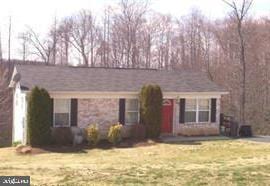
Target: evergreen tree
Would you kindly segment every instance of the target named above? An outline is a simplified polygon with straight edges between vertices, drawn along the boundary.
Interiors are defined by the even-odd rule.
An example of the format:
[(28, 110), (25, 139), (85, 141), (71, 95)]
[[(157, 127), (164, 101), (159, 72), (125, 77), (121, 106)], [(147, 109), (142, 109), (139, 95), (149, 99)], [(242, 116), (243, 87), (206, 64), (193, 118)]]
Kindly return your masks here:
[(146, 85), (141, 89), (140, 98), (140, 111), (141, 123), (145, 125), (146, 129), (146, 136), (150, 138), (155, 138), (159, 137), (161, 129), (162, 117), (162, 102), (163, 98), (161, 88), (157, 85)]
[(51, 130), (50, 128), (52, 119), (51, 118), (51, 104), (50, 97), (48, 93), (45, 89), (39, 89), (38, 87), (34, 87), (31, 92), (29, 97), (28, 104), (27, 116), (28, 144), (32, 145), (32, 146), (49, 144), (51, 139)]

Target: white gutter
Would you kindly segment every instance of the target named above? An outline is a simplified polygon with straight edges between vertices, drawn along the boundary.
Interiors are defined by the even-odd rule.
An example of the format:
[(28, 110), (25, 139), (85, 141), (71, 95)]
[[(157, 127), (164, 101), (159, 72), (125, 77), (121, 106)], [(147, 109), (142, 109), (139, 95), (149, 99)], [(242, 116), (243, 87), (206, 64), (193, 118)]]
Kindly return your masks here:
[[(50, 96), (54, 98), (82, 98), (80, 99), (87, 98), (136, 98), (139, 96), (139, 92), (128, 92), (118, 91), (120, 92), (114, 91), (108, 91), (104, 92), (98, 91), (84, 91), (86, 92), (78, 91), (49, 91)], [(163, 92), (163, 97), (166, 98), (173, 98), (175, 99), (180, 98), (184, 98), (195, 97), (202, 98), (206, 97), (219, 98), (222, 96), (220, 95), (225, 95), (229, 93), (230, 92)], [(27, 93), (30, 91), (21, 91)]]

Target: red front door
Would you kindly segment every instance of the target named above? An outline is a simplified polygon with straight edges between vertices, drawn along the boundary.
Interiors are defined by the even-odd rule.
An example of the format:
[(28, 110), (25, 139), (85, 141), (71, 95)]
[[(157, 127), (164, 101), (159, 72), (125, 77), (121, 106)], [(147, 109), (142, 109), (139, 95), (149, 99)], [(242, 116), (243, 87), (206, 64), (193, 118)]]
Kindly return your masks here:
[(164, 133), (171, 133), (172, 131), (173, 115), (173, 100), (171, 99), (164, 99), (163, 101), (162, 118), (162, 123), (161, 132)]

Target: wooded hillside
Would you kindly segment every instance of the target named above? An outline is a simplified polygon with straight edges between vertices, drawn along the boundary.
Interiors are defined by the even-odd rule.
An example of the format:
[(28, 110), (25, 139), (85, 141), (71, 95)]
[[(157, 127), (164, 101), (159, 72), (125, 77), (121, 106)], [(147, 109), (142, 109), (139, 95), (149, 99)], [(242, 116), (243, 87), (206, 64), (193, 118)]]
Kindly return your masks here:
[(2, 146), (11, 145), (12, 131), (12, 90), (8, 88), (9, 80), (12, 72), (13, 66), (12, 64), (4, 63), (0, 63), (0, 147)]
[(262, 134), (270, 132), (270, 29), (270, 17), (255, 18), (247, 14), (256, 1), (248, 0), (237, 1), (233, 0), (224, 1), (224, 6), (230, 7), (231, 11), (223, 19), (215, 20), (206, 17), (198, 10), (194, 9), (187, 15), (179, 18), (154, 12), (146, 1), (130, 0), (122, 0), (114, 7), (106, 7), (102, 16), (96, 16), (91, 11), (85, 10), (73, 15), (60, 19), (56, 17), (46, 37), (42, 37), (31, 28), (21, 33), (20, 40), (22, 44), (22, 60), (38, 60), (48, 64), (71, 65), (75, 64), (94, 67), (156, 68), (169, 70), (188, 69), (195, 69), (206, 72), (213, 81), (226, 88), (230, 93), (223, 101), (223, 112), (236, 117), (239, 121), (251, 124), (256, 131)]

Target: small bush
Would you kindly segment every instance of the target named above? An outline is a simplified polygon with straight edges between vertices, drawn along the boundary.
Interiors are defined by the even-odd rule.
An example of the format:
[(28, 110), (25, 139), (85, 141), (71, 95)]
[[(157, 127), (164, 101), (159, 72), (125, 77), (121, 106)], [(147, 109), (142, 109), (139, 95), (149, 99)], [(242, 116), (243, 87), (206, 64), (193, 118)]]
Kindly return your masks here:
[(71, 129), (67, 127), (56, 127), (58, 128), (53, 128), (52, 131), (52, 139), (54, 144), (61, 145), (71, 145), (73, 142), (73, 137)]
[(134, 124), (136, 125), (132, 125), (131, 132), (131, 137), (134, 139), (138, 140), (142, 140), (146, 138), (146, 130), (144, 125), (142, 124)]
[(11, 144), (13, 145), (11, 146), (16, 147), (22, 144), (22, 142), (20, 141), (16, 141)]
[(87, 134), (87, 139), (90, 144), (97, 145), (99, 141), (99, 132), (97, 127), (95, 123), (94, 125), (89, 125), (86, 130)]
[(115, 124), (111, 126), (109, 130), (108, 137), (109, 142), (110, 142), (115, 145), (121, 142), (122, 137), (121, 136), (121, 132), (122, 126), (119, 122), (118, 124)]

